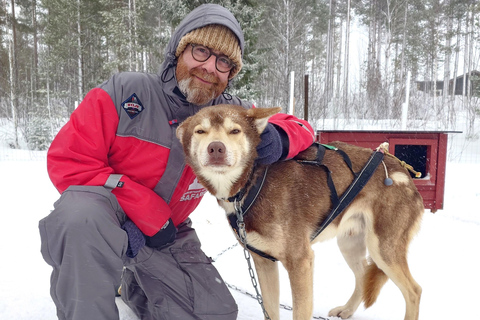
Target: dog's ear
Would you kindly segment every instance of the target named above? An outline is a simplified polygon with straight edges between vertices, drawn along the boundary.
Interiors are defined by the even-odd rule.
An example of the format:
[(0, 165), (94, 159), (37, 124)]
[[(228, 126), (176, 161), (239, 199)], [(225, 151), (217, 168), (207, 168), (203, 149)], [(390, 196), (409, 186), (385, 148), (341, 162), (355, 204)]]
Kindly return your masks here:
[(247, 110), (247, 116), (254, 119), (255, 123), (256, 126), (259, 133), (262, 133), (268, 123), (268, 119), (273, 115), (281, 111), (281, 107), (275, 107), (271, 108), (252, 108)]
[(182, 138), (184, 133), (186, 129), (186, 126), (188, 119), (182, 123), (177, 127), (176, 131), (176, 135), (178, 139), (182, 142)]

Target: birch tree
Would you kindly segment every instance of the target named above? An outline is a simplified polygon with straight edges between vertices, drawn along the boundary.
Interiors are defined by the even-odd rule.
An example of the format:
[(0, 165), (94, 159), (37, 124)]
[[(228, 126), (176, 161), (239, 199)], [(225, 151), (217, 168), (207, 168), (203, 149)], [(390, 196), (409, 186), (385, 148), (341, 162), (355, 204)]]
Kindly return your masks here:
[[(471, 3), (468, 8), (468, 12), (466, 16), (467, 21), (466, 28), (466, 37), (468, 45), (465, 49), (466, 57), (466, 68), (468, 76), (468, 82), (465, 90), (467, 105), (466, 103), (467, 113), (467, 124), (466, 133), (467, 137), (473, 138), (475, 135), (475, 119), (480, 110), (479, 98), (473, 96), (472, 86), (473, 82), (472, 73), (474, 65), (474, 49), (476, 47), (475, 26), (476, 22), (475, 20), (480, 11), (480, 5), (477, 3)], [(475, 63), (478, 67), (478, 58)]]
[(16, 56), (17, 48), (17, 38), (16, 34), (17, 32), (15, 11), (16, 9), (14, 0), (11, 0), (10, 5), (11, 14), (8, 19), (11, 32), (9, 39), (9, 70), (10, 75), (9, 79), (10, 85), (10, 101), (12, 121), (14, 126), (14, 137), (12, 145), (15, 149), (19, 149), (19, 119), (18, 94), (17, 90), (18, 86), (18, 73), (17, 54)]
[[(9, 44), (8, 36), (9, 30), (9, 25), (7, 21), (7, 10), (6, 6), (7, 2), (5, 0), (0, 2), (0, 65), (5, 66), (9, 66)], [(7, 102), (7, 90), (9, 87), (9, 68), (5, 67), (0, 69), (0, 117), (4, 118), (8, 117), (9, 111), (9, 106)]]
[(78, 79), (78, 102), (80, 102), (83, 98), (84, 89), (83, 84), (83, 58), (82, 35), (82, 31), (83, 33), (82, 27), (81, 16), (82, 18), (81, 11), (81, 0), (77, 0), (77, 13), (76, 18), (77, 32), (76, 36), (77, 42), (77, 57), (78, 71), (77, 75)]
[(336, 0), (329, 0), (328, 31), (327, 29), (326, 62), (325, 78), (324, 95), (324, 108), (326, 108), (333, 97), (334, 73), (334, 62), (335, 26), (336, 4)]
[(349, 86), (349, 67), (350, 63), (349, 59), (350, 43), (350, 29), (351, 7), (351, 0), (347, 0), (346, 24), (345, 33), (345, 42), (344, 49), (345, 47), (343, 63), (344, 67), (343, 90), (343, 109), (346, 114), (348, 119), (349, 103), (349, 90), (348, 92)]

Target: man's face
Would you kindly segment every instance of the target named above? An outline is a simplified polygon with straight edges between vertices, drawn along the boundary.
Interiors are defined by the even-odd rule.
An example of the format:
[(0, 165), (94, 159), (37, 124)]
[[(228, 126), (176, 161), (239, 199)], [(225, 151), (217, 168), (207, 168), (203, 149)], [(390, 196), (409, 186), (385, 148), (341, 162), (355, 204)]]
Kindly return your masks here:
[[(200, 62), (195, 60), (192, 55), (192, 48), (189, 44), (180, 56), (179, 55), (176, 71), (176, 75), (179, 87), (179, 88), (186, 97), (188, 102), (198, 105), (203, 105), (219, 96), (227, 87), (229, 72), (224, 73), (220, 72), (216, 69), (216, 58), (213, 54), (205, 62)], [(220, 52), (213, 50), (212, 51), (217, 54), (221, 54)]]

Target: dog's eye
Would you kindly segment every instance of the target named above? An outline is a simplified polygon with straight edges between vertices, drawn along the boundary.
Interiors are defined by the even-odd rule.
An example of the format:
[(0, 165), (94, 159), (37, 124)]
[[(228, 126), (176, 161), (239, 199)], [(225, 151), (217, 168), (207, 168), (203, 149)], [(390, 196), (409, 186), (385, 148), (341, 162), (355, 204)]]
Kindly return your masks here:
[(204, 130), (200, 129), (195, 132), (198, 134), (203, 134), (206, 132)]
[(234, 129), (229, 133), (232, 134), (236, 134), (240, 133), (240, 130), (238, 129)]

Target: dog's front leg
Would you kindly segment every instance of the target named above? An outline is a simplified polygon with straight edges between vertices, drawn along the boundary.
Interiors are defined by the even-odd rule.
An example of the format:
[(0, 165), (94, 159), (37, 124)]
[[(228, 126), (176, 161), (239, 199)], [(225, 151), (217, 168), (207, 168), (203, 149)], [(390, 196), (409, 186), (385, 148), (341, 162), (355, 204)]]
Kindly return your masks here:
[(269, 260), (252, 253), (253, 258), (260, 286), (263, 300), (265, 308), (269, 316), (273, 320), (280, 320), (279, 311), (279, 280), (278, 263)]
[(303, 250), (298, 250), (291, 256), (287, 258), (284, 264), (289, 276), (292, 293), (293, 307), (293, 320), (309, 320), (312, 318), (313, 310), (313, 270), (314, 254), (312, 249), (308, 246)]

